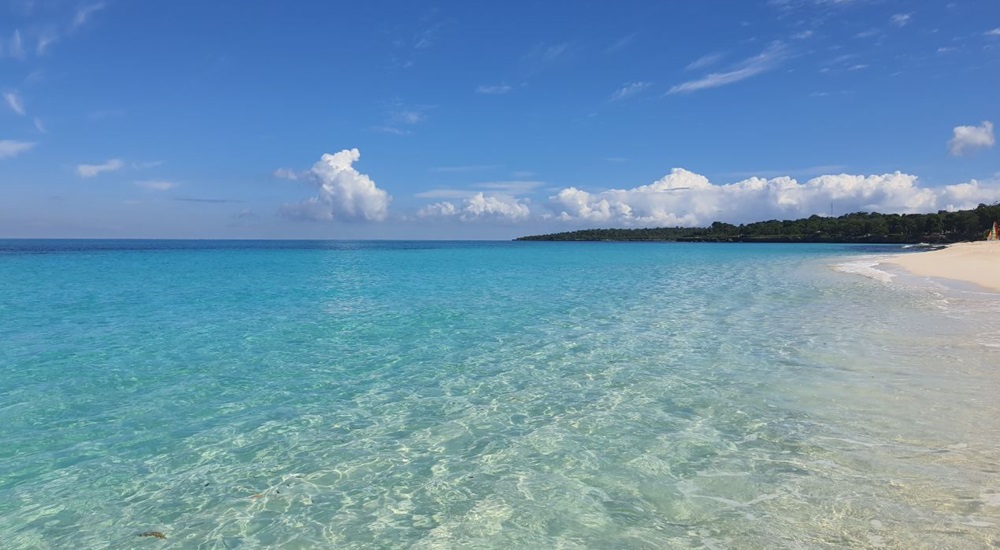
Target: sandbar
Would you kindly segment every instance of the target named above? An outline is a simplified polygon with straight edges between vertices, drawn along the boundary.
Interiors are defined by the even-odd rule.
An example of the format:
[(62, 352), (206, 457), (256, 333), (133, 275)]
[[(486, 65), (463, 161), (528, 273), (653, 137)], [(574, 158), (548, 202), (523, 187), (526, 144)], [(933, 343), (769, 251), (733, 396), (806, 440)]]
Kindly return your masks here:
[(971, 283), (996, 292), (1000, 292), (1000, 241), (983, 241), (953, 244), (943, 249), (925, 252), (904, 254), (884, 260), (885, 263), (897, 265), (909, 272), (919, 276), (940, 278)]

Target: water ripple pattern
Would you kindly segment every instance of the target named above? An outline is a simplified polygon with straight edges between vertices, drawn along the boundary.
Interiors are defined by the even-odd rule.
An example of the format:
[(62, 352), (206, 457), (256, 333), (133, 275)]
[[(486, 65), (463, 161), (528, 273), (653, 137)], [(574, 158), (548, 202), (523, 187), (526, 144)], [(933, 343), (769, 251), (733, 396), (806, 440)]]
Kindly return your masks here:
[(1000, 545), (1000, 338), (997, 296), (966, 289), (928, 288), (891, 278), (872, 279), (836, 269), (892, 249), (818, 245), (770, 245), (591, 243), (0, 241), (0, 545), (4, 548), (802, 548), (988, 548)]

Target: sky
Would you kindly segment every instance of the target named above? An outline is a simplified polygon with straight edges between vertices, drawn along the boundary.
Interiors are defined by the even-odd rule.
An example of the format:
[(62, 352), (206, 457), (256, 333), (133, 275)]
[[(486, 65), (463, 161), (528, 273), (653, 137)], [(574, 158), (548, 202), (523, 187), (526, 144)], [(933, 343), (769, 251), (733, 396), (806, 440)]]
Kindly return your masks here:
[(865, 211), (932, 212), (1000, 201), (1000, 160), (993, 124), (1000, 124), (1000, 4), (995, 0), (757, 0), (424, 2), (377, 0), (358, 3), (311, 1), (0, 0), (0, 238), (187, 238), (496, 239), (597, 227), (703, 226)]

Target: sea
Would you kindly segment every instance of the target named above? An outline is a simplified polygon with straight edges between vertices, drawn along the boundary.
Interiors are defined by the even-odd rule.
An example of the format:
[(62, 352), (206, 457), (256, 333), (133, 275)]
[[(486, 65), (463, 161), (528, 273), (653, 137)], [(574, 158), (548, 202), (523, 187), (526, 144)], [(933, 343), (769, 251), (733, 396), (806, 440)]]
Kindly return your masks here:
[(998, 548), (1000, 542), (1000, 296), (971, 286), (910, 276), (878, 263), (900, 246), (759, 244), (331, 241), (0, 240), (0, 547), (7, 549), (166, 548), (226, 549), (397, 548), (659, 549)]

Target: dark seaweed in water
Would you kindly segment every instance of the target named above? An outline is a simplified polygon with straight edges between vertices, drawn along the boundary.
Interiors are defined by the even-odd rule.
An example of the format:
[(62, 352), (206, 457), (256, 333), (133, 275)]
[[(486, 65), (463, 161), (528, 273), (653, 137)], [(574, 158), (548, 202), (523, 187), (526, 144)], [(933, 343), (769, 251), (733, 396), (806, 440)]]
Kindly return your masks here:
[(153, 537), (159, 539), (164, 539), (168, 538), (161, 532), (157, 531), (149, 531), (138, 534), (139, 537)]

